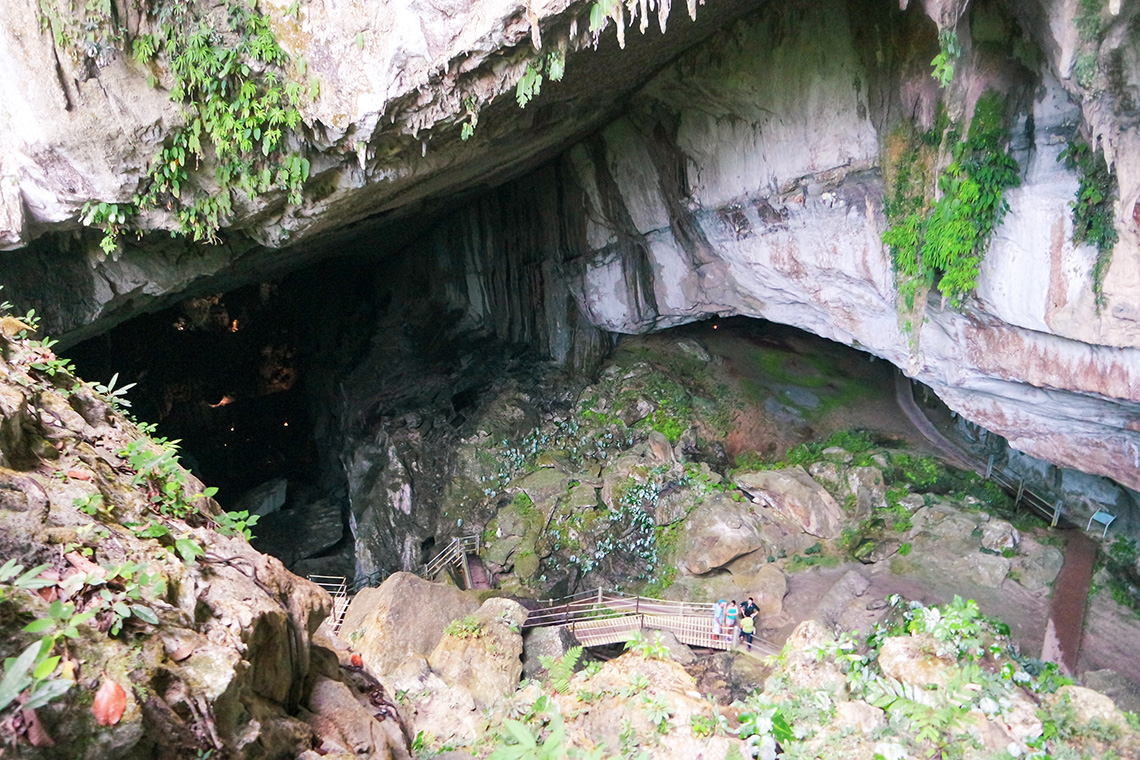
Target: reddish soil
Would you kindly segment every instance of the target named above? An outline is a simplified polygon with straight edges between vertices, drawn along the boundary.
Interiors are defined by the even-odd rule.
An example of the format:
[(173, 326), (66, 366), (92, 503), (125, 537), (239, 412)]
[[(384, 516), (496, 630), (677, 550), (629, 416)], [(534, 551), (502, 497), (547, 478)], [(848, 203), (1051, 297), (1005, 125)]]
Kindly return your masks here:
[(1098, 545), (1080, 530), (1067, 531), (1064, 564), (1055, 581), (1050, 610), (1050, 615), (1059, 648), (1060, 662), (1069, 673), (1077, 673), (1085, 615)]

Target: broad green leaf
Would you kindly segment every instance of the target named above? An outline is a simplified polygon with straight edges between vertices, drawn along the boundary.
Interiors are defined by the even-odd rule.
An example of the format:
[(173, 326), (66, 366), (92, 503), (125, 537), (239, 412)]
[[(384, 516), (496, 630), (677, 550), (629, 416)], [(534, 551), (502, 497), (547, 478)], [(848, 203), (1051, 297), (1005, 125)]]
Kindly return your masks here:
[(22, 631), (29, 633), (41, 633), (53, 627), (54, 621), (49, 618), (41, 618), (31, 622), (24, 627)]
[(61, 656), (54, 656), (45, 659), (36, 666), (33, 672), (33, 679), (40, 680), (46, 678), (55, 670), (61, 660)]

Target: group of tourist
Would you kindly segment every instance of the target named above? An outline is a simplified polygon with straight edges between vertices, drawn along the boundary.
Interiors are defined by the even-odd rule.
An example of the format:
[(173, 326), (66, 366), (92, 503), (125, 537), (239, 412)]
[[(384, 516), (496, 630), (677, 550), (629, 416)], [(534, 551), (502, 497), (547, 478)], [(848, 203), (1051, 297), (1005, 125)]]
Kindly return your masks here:
[(725, 600), (721, 599), (713, 606), (713, 633), (714, 639), (721, 637), (729, 643), (734, 644), (739, 640), (745, 641), (750, 652), (752, 644), (753, 637), (757, 629), (759, 609), (751, 596), (742, 604), (738, 605), (736, 600), (732, 600), (726, 604)]

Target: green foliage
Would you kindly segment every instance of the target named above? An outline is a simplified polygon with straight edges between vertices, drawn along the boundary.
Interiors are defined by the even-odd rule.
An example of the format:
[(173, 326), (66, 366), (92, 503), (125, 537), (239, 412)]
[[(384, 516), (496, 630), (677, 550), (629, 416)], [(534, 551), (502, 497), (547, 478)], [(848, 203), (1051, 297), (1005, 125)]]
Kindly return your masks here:
[(804, 555), (796, 554), (791, 557), (783, 569), (786, 574), (794, 574), (817, 566), (828, 567), (834, 567), (838, 565), (840, 561), (839, 557), (832, 555), (824, 555), (820, 554), (812, 555)]
[(1121, 537), (1114, 540), (1109, 548), (1108, 553), (1109, 557), (1115, 562), (1125, 567), (1132, 566), (1136, 564), (1138, 557), (1138, 551), (1136, 542), (1132, 539)]
[(51, 677), (57, 670), (61, 657), (50, 655), (51, 647), (44, 648), (49, 639), (43, 639), (27, 646), (19, 656), (5, 659), (3, 677), (0, 681), (0, 710), (1, 712), (24, 693), (21, 709), (36, 709), (61, 696), (75, 683), (71, 680)]
[(1075, 79), (1080, 86), (1086, 89), (1092, 89), (1096, 81), (1096, 77), (1099, 72), (1099, 65), (1096, 54), (1091, 52), (1086, 52), (1077, 56), (1074, 65), (1073, 71)]
[(690, 719), (690, 727), (695, 738), (706, 738), (711, 737), (718, 726), (716, 721), (711, 717), (698, 714), (693, 714)]
[(481, 638), (484, 634), (483, 626), (475, 616), (470, 615), (464, 618), (451, 621), (444, 629), (444, 635), (462, 639), (474, 639)]
[[(26, 647), (17, 657), (4, 659), (4, 676), (0, 680), (0, 712), (20, 698), (22, 709), (35, 709), (63, 695), (74, 683), (69, 678), (54, 678), (62, 657), (52, 654), (60, 638), (78, 638), (78, 626), (94, 617), (94, 612), (75, 614), (75, 604), (56, 600), (50, 604), (47, 617), (36, 619), (24, 626), (23, 633), (46, 634)], [(0, 568), (0, 601), (8, 600), (14, 592), (31, 592), (54, 585), (55, 581), (41, 577), (49, 565), (40, 565), (28, 570), (10, 558)]]
[(562, 717), (556, 713), (551, 717), (549, 734), (540, 744), (540, 737), (525, 724), (515, 720), (506, 720), (502, 723), (506, 733), (503, 740), (510, 739), (514, 743), (504, 743), (499, 746), (488, 756), (488, 760), (560, 760), (568, 755), (565, 745), (565, 730)]
[(523, 108), (534, 98), (540, 94), (543, 79), (541, 62), (528, 61), (523, 74), (516, 85), (516, 99), (520, 108)]
[(1076, 244), (1086, 243), (1096, 246), (1098, 253), (1092, 273), (1098, 308), (1103, 305), (1103, 280), (1111, 260), (1113, 249), (1118, 237), (1115, 226), (1114, 203), (1117, 187), (1116, 175), (1108, 166), (1103, 150), (1093, 151), (1087, 143), (1075, 137), (1057, 158), (1070, 169), (1076, 170), (1080, 176), (1076, 199), (1071, 203), (1073, 228), (1072, 240)]
[(739, 738), (747, 740), (757, 748), (760, 757), (775, 757), (777, 743), (786, 747), (796, 740), (796, 733), (779, 707), (767, 703), (761, 694), (753, 694), (742, 702), (735, 702), (734, 706), (741, 710), (739, 717)]
[(962, 53), (957, 33), (951, 29), (940, 30), (939, 39), (940, 51), (930, 63), (933, 68), (932, 75), (942, 88), (949, 86), (953, 79), (956, 62)]
[(679, 441), (687, 426), (681, 420), (662, 409), (658, 409), (650, 417), (652, 429), (663, 434), (671, 444), (675, 444)]
[(651, 724), (653, 724), (659, 733), (664, 733), (668, 730), (669, 721), (672, 716), (672, 711), (668, 706), (663, 697), (657, 696), (643, 695), (641, 702), (641, 708), (644, 713)]
[(1103, 0), (1080, 0), (1074, 20), (1075, 25), (1082, 41), (1089, 42), (1095, 42), (1101, 39), (1108, 26), (1108, 22), (1103, 13), (1105, 4)]
[(908, 556), (912, 549), (912, 544), (909, 542), (904, 542), (898, 547), (897, 554), (901, 556)]
[(882, 239), (892, 249), (900, 290), (911, 305), (916, 284), (936, 286), (955, 308), (975, 286), (979, 267), (993, 229), (1001, 220), (1008, 208), (1003, 196), (1005, 190), (1020, 182), (1016, 160), (1004, 149), (1009, 134), (1003, 124), (1004, 102), (997, 93), (989, 92), (978, 99), (967, 140), (954, 144), (952, 159), (937, 181), (943, 196), (926, 209), (924, 195), (896, 180), (896, 191), (905, 187), (903, 196), (888, 204), (889, 227)]
[(945, 467), (933, 457), (929, 456), (916, 457), (911, 454), (899, 453), (890, 456), (890, 466), (885, 474), (886, 481), (893, 484), (903, 484), (919, 490), (930, 490), (941, 484), (945, 487), (947, 483), (948, 473)]
[(647, 638), (640, 630), (634, 632), (630, 638), (626, 641), (625, 650), (631, 652), (644, 659), (671, 660), (672, 656), (667, 647), (662, 641), (660, 633), (655, 633), (652, 639)]
[(533, 513), (535, 508), (534, 502), (525, 491), (520, 491), (511, 499), (511, 506), (515, 508), (522, 516)]
[(116, 372), (106, 385), (97, 382), (89, 384), (93, 391), (99, 395), (115, 409), (122, 412), (131, 406), (125, 395), (127, 391), (134, 387), (137, 383), (131, 383), (121, 386), (115, 387), (119, 376)]
[(557, 658), (545, 655), (539, 655), (540, 664), (545, 668), (552, 687), (561, 694), (568, 694), (570, 686), (569, 682), (574, 673), (579, 660), (584, 650), (581, 646), (574, 646), (569, 649), (561, 656)]
[(162, 437), (151, 439), (144, 437), (132, 441), (117, 453), (127, 459), (136, 473), (132, 479), (132, 485), (144, 485), (148, 491), (151, 503), (158, 512), (164, 515), (180, 519), (185, 519), (198, 512), (195, 502), (204, 498), (210, 498), (217, 492), (217, 488), (207, 488), (204, 492), (186, 497), (186, 474), (179, 462), (177, 441), (170, 441)]
[(258, 521), (260, 516), (249, 514), (248, 510), (237, 512), (222, 511), (217, 517), (213, 518), (216, 530), (223, 535), (242, 535), (248, 542), (254, 539), (251, 529)]
[(66, 2), (62, 0), (37, 0), (37, 10), (42, 31), (50, 32), (59, 53), (67, 55), (78, 65), (88, 59), (100, 60), (120, 44), (125, 31), (112, 10), (112, 0), (88, 0), (83, 3)]
[(153, 35), (147, 34), (141, 34), (136, 37), (132, 44), (133, 55), (136, 61), (140, 64), (147, 64), (156, 57), (158, 47), (157, 43)]
[[(289, 59), (275, 40), (266, 18), (256, 9), (256, 2), (231, 1), (223, 27), (214, 15), (203, 15), (193, 6), (170, 3), (151, 10), (158, 33), (153, 37), (139, 37), (135, 43), (135, 57), (141, 62), (159, 56), (165, 57), (173, 80), (169, 97), (186, 108), (186, 126), (171, 132), (153, 162), (141, 190), (130, 205), (91, 201), (85, 206), (81, 221), (104, 231), (102, 251), (114, 255), (130, 219), (143, 209), (164, 208), (177, 212), (180, 226), (176, 233), (200, 241), (214, 241), (223, 218), (231, 212), (235, 192), (253, 198), (275, 189), (286, 191), (290, 204), (302, 202), (302, 186), (309, 176), (309, 162), (301, 155), (286, 151), (286, 136), (300, 126), (301, 85), (287, 79), (283, 71)], [(209, 183), (193, 177), (208, 152), (216, 162), (215, 175)]]
[(469, 96), (463, 100), (464, 108), (464, 118), (461, 129), (461, 138), (464, 142), (472, 137), (477, 126), (479, 114), (477, 105), (474, 97)]
[(40, 577), (41, 573), (48, 569), (49, 565), (43, 564), (35, 567), (25, 572), (24, 566), (16, 563), (15, 559), (9, 558), (0, 568), (0, 600), (5, 599), (6, 586), (17, 591), (32, 591), (52, 585), (55, 582)]
[(622, 696), (629, 697), (635, 696), (648, 689), (651, 684), (647, 676), (640, 672), (635, 671), (629, 675), (626, 685), (621, 692)]
[(77, 509), (85, 514), (92, 516), (97, 516), (110, 517), (113, 511), (114, 505), (105, 503), (102, 494), (98, 493), (94, 493), (86, 497), (76, 498), (73, 503)]

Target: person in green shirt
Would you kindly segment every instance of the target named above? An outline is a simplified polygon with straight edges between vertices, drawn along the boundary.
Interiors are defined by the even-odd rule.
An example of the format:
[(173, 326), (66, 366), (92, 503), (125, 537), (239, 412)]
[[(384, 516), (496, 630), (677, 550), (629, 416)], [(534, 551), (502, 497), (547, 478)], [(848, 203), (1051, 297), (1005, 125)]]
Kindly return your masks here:
[(756, 614), (743, 617), (740, 622), (740, 630), (742, 639), (746, 642), (748, 651), (750, 651), (753, 638), (756, 629), (755, 624)]

